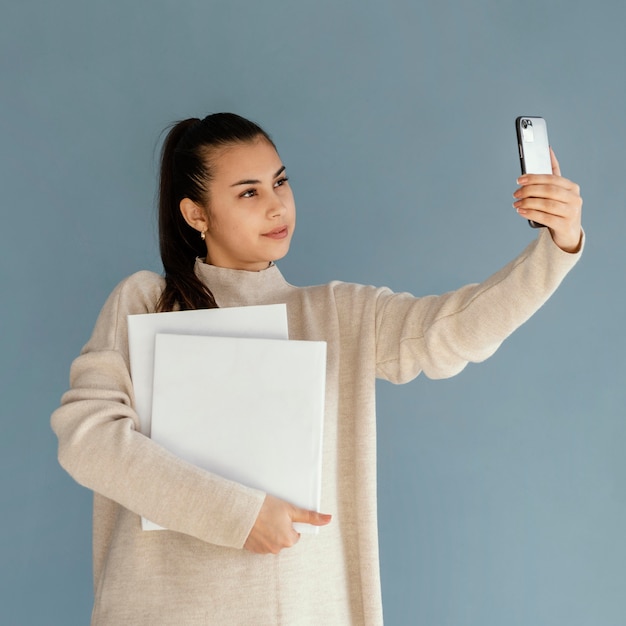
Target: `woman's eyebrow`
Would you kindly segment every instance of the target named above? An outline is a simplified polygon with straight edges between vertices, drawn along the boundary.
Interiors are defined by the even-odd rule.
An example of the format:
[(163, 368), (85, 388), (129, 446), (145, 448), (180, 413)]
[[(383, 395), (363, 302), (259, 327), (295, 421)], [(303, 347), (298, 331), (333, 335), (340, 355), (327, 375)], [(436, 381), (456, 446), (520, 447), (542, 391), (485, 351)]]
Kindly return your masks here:
[[(245, 185), (260, 184), (262, 181), (255, 179), (245, 179), (247, 180), (242, 180), (232, 184), (231, 187), (234, 187), (240, 185)], [(277, 178), (287, 167), (283, 165), (274, 175), (273, 178)]]

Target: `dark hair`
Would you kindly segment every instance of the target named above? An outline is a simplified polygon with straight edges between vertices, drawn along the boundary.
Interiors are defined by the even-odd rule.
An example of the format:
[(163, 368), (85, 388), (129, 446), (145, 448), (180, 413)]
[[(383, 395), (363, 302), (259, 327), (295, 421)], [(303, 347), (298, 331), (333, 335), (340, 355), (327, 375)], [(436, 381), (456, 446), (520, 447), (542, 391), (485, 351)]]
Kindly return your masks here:
[(159, 231), (160, 249), (165, 275), (166, 285), (157, 305), (157, 311), (182, 310), (204, 308), (216, 308), (218, 305), (210, 289), (199, 280), (194, 271), (196, 258), (206, 256), (206, 247), (197, 230), (188, 225), (180, 210), (180, 201), (186, 197), (199, 204), (208, 206), (208, 185), (213, 176), (211, 154), (215, 149), (239, 143), (247, 143), (262, 137), (274, 145), (268, 134), (255, 123), (232, 113), (216, 113), (202, 119), (192, 118), (175, 123), (171, 126), (162, 148), (159, 193)]

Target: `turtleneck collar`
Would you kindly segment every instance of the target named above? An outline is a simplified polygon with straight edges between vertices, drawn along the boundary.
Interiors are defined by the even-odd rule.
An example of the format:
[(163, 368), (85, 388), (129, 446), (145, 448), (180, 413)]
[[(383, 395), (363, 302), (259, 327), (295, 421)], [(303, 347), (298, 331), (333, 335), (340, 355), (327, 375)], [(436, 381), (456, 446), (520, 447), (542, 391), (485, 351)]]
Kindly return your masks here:
[(212, 291), (217, 303), (221, 307), (243, 306), (283, 302), (287, 294), (293, 287), (285, 281), (277, 266), (273, 263), (266, 269), (258, 272), (252, 271), (228, 269), (207, 264), (200, 258), (196, 258), (195, 272), (199, 279)]

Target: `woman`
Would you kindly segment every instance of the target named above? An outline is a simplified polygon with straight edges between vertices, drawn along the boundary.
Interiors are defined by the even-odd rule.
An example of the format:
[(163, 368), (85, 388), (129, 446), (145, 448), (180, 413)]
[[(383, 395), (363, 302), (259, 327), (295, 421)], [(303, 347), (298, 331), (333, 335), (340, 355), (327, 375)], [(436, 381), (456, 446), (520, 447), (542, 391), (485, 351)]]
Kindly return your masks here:
[[(295, 225), (294, 200), (282, 162), (269, 136), (260, 127), (236, 115), (224, 113), (178, 123), (170, 132), (163, 147), (160, 190), (160, 244), (166, 279), (146, 271), (132, 275), (116, 288), (104, 306), (90, 340), (71, 368), (71, 386), (51, 420), (59, 441), (59, 461), (78, 482), (94, 490), (94, 567), (95, 601), (92, 624), (122, 625), (271, 624), (381, 624), (382, 618), (377, 546), (374, 381), (377, 376), (399, 383), (409, 381), (422, 371), (431, 378), (453, 376), (469, 362), (484, 360), (548, 298), (577, 260), (582, 246), (581, 201), (577, 185), (562, 177), (553, 154), (554, 175), (522, 175), (514, 204), (521, 215), (547, 226), (520, 256), (482, 284), (468, 286), (443, 296), (419, 298), (372, 287), (337, 282), (299, 289), (285, 282), (274, 262), (287, 253)], [(274, 497), (201, 470), (182, 461), (140, 434), (129, 371), (126, 316), (137, 313), (222, 306), (287, 303), (290, 338), (328, 342), (322, 506), (330, 515), (301, 510)], [(292, 528), (294, 520), (325, 526), (318, 535), (300, 537)], [(171, 530), (142, 532), (141, 515)]]

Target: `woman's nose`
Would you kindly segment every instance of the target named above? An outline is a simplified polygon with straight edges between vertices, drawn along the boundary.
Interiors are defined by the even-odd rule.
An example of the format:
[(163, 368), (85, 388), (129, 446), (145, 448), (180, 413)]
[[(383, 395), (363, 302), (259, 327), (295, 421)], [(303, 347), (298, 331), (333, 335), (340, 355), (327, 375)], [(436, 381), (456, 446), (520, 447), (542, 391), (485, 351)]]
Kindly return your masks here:
[(276, 217), (281, 215), (285, 212), (286, 208), (285, 204), (282, 198), (278, 194), (274, 193), (272, 196), (268, 206), (268, 214), (272, 217)]

